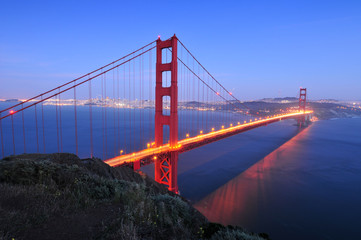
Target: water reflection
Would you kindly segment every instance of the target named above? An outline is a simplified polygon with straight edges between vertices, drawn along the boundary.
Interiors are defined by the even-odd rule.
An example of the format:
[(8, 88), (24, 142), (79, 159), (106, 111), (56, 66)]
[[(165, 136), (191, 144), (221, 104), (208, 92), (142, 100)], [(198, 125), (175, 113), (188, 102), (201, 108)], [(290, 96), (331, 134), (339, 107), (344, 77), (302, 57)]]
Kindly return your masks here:
[[(271, 169), (278, 171), (279, 175), (285, 174), (288, 168), (295, 168), (299, 163), (297, 159), (299, 159), (299, 142), (306, 138), (311, 127), (302, 131), (290, 140), (282, 145), (264, 158), (230, 181), (194, 205), (202, 213), (211, 221), (219, 222), (226, 225), (230, 224), (251, 227), (258, 226), (264, 222), (263, 217), (264, 214), (272, 214), (273, 209), (266, 209), (265, 201), (274, 201), (273, 197), (274, 193), (268, 194), (278, 188), (275, 184), (277, 180), (273, 179), (274, 173), (270, 174)], [(292, 178), (292, 176), (287, 176), (285, 180)], [(282, 189), (278, 190), (282, 195)], [(292, 181), (298, 181), (293, 178)]]

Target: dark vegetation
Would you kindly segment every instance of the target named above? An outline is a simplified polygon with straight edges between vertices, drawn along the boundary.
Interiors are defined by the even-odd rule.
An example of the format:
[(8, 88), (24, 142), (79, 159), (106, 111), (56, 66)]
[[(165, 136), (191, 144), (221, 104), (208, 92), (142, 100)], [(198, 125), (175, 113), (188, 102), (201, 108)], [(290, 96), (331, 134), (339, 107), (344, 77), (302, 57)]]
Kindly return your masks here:
[(9, 157), (0, 160), (0, 239), (166, 239), (261, 239), (268, 238), (266, 234), (258, 234), (249, 233), (239, 227), (227, 226), (209, 222), (184, 199), (170, 192), (165, 188), (146, 176), (138, 174), (127, 168), (112, 168), (95, 158), (91, 159), (80, 159), (72, 154), (28, 154)]

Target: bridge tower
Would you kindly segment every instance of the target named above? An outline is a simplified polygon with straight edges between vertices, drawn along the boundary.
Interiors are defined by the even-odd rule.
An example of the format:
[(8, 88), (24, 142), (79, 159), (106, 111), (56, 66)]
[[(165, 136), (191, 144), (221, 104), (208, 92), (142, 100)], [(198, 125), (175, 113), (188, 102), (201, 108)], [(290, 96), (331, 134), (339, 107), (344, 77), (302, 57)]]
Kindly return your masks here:
[[(306, 88), (300, 88), (299, 99), (299, 111), (302, 111), (304, 113), (306, 110)], [(305, 125), (305, 116), (301, 116), (298, 120), (298, 125), (301, 127)]]
[[(178, 153), (177, 149), (178, 141), (178, 85), (177, 78), (178, 74), (177, 70), (177, 44), (178, 40), (175, 35), (171, 38), (162, 42), (158, 37), (156, 52), (156, 77), (155, 100), (155, 143), (156, 147), (163, 145), (163, 126), (168, 125), (169, 127), (170, 152), (159, 156), (155, 161), (155, 180), (160, 183), (167, 185), (169, 190), (178, 193), (177, 175)], [(163, 115), (163, 97), (169, 96), (170, 100), (170, 115)], [(162, 50), (165, 49), (168, 51), (168, 47), (171, 51), (171, 62), (167, 63), (163, 63), (162, 58)], [(163, 72), (167, 71), (171, 73), (171, 85), (164, 87), (163, 80)]]

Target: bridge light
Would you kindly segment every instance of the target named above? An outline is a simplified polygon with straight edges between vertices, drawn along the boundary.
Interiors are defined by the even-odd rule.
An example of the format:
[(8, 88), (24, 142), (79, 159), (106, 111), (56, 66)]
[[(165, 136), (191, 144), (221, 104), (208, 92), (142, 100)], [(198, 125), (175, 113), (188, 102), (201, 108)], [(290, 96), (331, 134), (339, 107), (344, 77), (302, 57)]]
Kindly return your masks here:
[(224, 125), (222, 125), (222, 129), (224, 129)]
[(187, 139), (189, 136), (188, 132), (186, 135)]
[(252, 119), (250, 119), (250, 122), (252, 122)]
[(201, 129), (200, 134), (203, 134), (203, 130), (202, 131)]
[(157, 158), (157, 156), (154, 156), (153, 159), (156, 160)]
[(230, 124), (230, 127), (234, 126), (232, 125), (234, 124)]
[(240, 125), (240, 122), (238, 122), (238, 125)]
[(150, 146), (149, 142), (147, 145), (147, 148), (151, 147)]
[(120, 150), (120, 155), (124, 154), (123, 153), (123, 150)]
[(216, 129), (212, 128), (211, 131), (214, 131)]
[(16, 112), (14, 110), (10, 110), (9, 112), (10, 114), (14, 114)]
[(247, 121), (244, 121), (245, 124)]
[(220, 95), (218, 91), (216, 94), (219, 95)]

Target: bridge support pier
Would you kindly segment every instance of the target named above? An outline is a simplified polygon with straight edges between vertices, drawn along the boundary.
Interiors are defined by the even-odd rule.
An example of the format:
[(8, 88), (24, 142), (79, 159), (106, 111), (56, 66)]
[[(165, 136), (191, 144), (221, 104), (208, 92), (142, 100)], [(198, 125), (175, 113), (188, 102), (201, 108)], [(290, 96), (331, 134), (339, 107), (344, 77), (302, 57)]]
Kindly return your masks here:
[[(157, 42), (156, 81), (155, 98), (155, 143), (156, 147), (162, 146), (164, 144), (163, 135), (163, 126), (168, 124), (170, 137), (169, 135), (170, 152), (157, 158), (155, 162), (155, 180), (160, 183), (167, 185), (169, 190), (178, 193), (177, 176), (178, 152), (172, 149), (176, 148), (178, 144), (178, 85), (177, 78), (178, 74), (177, 69), (178, 65), (177, 60), (177, 44), (178, 40), (175, 35), (170, 39), (162, 41), (158, 38)], [(170, 115), (163, 115), (163, 96), (169, 96), (170, 100)], [(162, 51), (164, 48), (167, 52), (171, 48), (171, 62), (167, 63), (162, 63)], [(170, 72), (171, 82), (170, 86), (164, 86), (163, 79), (163, 72)]]
[(141, 165), (141, 164), (140, 160), (136, 160), (138, 161), (133, 162), (133, 170), (136, 171), (140, 169)]
[(178, 153), (177, 151), (173, 151), (166, 154), (159, 156), (156, 162), (155, 163), (155, 180), (159, 183), (167, 185), (169, 190), (178, 193), (177, 174), (178, 157)]

